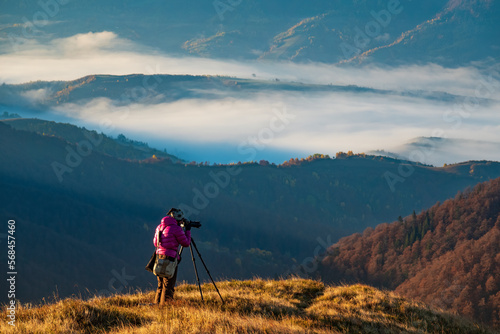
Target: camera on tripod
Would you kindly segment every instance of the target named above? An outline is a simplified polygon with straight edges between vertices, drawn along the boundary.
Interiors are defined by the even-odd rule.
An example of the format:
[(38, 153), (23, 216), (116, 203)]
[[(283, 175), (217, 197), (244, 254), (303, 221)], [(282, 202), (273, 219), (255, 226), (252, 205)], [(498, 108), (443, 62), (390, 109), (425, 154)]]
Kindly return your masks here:
[(199, 221), (194, 221), (188, 220), (184, 218), (181, 221), (180, 226), (183, 228), (187, 227), (194, 228), (200, 228), (201, 226), (201, 222)]

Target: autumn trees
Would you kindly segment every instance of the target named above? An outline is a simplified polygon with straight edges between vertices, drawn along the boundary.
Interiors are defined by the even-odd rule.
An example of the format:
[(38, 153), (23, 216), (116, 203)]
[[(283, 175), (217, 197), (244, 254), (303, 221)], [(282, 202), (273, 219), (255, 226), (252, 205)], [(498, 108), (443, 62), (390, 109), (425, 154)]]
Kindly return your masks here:
[(329, 256), (323, 259), (322, 277), (332, 280), (363, 282), (392, 289), (408, 297), (416, 298), (439, 307), (453, 310), (495, 326), (499, 326), (500, 292), (500, 197), (500, 178), (492, 181), (478, 185), (471, 190), (459, 194), (452, 200), (446, 201), (418, 214), (414, 213), (391, 224), (382, 224), (373, 229), (368, 229), (362, 234), (357, 234), (343, 239), (335, 245)]

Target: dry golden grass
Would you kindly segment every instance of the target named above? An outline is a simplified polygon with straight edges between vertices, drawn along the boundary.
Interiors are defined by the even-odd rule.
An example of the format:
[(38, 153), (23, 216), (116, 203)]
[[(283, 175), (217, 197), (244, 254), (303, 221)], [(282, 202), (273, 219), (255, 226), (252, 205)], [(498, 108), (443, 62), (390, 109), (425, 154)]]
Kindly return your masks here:
[(400, 297), (390, 292), (381, 291), (371, 287), (360, 285), (329, 287), (318, 281), (300, 279), (278, 280), (255, 279), (250, 281), (226, 281), (216, 283), (226, 303), (222, 304), (212, 285), (202, 285), (205, 301), (201, 301), (197, 286), (184, 284), (176, 288), (176, 300), (162, 307), (148, 305), (153, 301), (154, 292), (93, 298), (89, 300), (67, 299), (50, 304), (35, 307), (21, 306), (17, 311), (16, 327), (9, 326), (5, 320), (0, 325), (0, 333), (144, 333), (339, 333), (494, 333), (493, 331), (458, 317)]

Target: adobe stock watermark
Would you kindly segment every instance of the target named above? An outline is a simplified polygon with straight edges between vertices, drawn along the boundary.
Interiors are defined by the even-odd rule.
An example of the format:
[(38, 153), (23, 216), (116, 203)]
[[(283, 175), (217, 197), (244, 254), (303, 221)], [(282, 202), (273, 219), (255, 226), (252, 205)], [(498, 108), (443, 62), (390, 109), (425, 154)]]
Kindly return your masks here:
[(300, 264), (292, 266), (292, 268), (284, 273), (283, 273), (282, 277), (286, 278), (292, 275), (302, 277), (307, 277), (317, 271), (322, 258), (333, 253), (330, 252), (330, 246), (334, 244), (331, 239), (331, 235), (326, 236), (326, 241), (319, 237), (316, 240), (318, 243), (313, 252), (312, 256), (304, 258)]
[(21, 35), (9, 33), (7, 36), (15, 52), (18, 51), (20, 45), (24, 44), (25, 40), (29, 39), (33, 39), (42, 35), (41, 29), (50, 23), (48, 22), (60, 13), (60, 8), (73, 0), (39, 0), (37, 3), (40, 9), (34, 13), (30, 21), (26, 16), (22, 17), (22, 26)]
[[(465, 119), (469, 118), (474, 111), (477, 111), (481, 104), (481, 100), (489, 99), (497, 95), (500, 90), (500, 82), (493, 78), (493, 73), (498, 76), (496, 69), (492, 69), (488, 76), (481, 76), (474, 92), (474, 97), (469, 96), (464, 98), (461, 102), (457, 102), (448, 110), (444, 113), (442, 118), (444, 122), (448, 124), (451, 129), (455, 130), (461, 127)], [(419, 148), (412, 151), (407, 158), (411, 161), (399, 163), (397, 174), (389, 171), (384, 172), (384, 177), (392, 193), (396, 192), (396, 185), (399, 183), (404, 183), (406, 179), (412, 176), (415, 171), (415, 166), (416, 162), (424, 163), (428, 162), (436, 150), (436, 141), (428, 138), (427, 137)], [(431, 136), (441, 138), (447, 138), (446, 131), (441, 128), (437, 128), (432, 131)]]
[(126, 274), (125, 267), (123, 267), (120, 273), (114, 269), (111, 270), (112, 278), (108, 282), (107, 289), (103, 289), (98, 291), (97, 295), (100, 296), (106, 296), (106, 297), (124, 292), (126, 289), (130, 288), (130, 283), (137, 277)]
[[(177, 207), (182, 210), (187, 219), (193, 214), (197, 215), (209, 205), (210, 201), (219, 196), (221, 190), (225, 189), (230, 183), (232, 177), (239, 175), (243, 170), (240, 165), (228, 164), (223, 170), (215, 172), (210, 170), (209, 175), (211, 181), (205, 184), (202, 189), (197, 188), (193, 188), (193, 197), (190, 204), (182, 203)], [(238, 147), (238, 153), (244, 157), (243, 161), (253, 161), (256, 157), (258, 151), (261, 151), (270, 144), (278, 133), (284, 131), (287, 126), (296, 118), (296, 115), (289, 113), (285, 105), (280, 106), (282, 107), (272, 109), (272, 116), (269, 122), (269, 126), (263, 128), (255, 135), (247, 137)]]
[(366, 23), (363, 29), (357, 26), (354, 28), (355, 34), (353, 41), (354, 45), (343, 41), (339, 46), (346, 61), (362, 53), (362, 51), (367, 49), (371, 42), (381, 36), (384, 29), (388, 27), (394, 17), (400, 14), (404, 8), (399, 0), (388, 0), (386, 8), (377, 12), (373, 10), (369, 13), (373, 19)]
[(283, 105), (279, 108), (273, 108), (271, 112), (275, 115), (269, 120), (269, 126), (262, 128), (255, 136), (250, 136), (238, 146), (238, 153), (242, 155), (245, 161), (252, 161), (256, 158), (258, 151), (262, 151), (266, 147), (271, 144), (275, 137), (275, 135), (285, 130), (285, 129), (296, 117), (296, 115), (289, 113), (285, 105)]
[(7, 307), (7, 317), (9, 320), (7, 323), (11, 326), (15, 327), (16, 319), (16, 312), (17, 308), (16, 293), (17, 266), (16, 261), (16, 240), (15, 236), (16, 228), (16, 221), (12, 220), (8, 220), (7, 224), (8, 230), (7, 253), (7, 273), (6, 271), (8, 285), (7, 296), (9, 300)]
[(224, 21), (224, 14), (229, 11), (234, 11), (236, 7), (240, 5), (241, 4), (243, 0), (215, 0), (214, 2), (213, 0), (213, 5), (218, 16), (221, 21)]
[[(76, 151), (71, 145), (66, 145), (65, 149), (67, 153), (65, 157), (64, 164), (58, 161), (54, 161), (50, 164), (59, 182), (62, 183), (63, 181), (63, 177), (65, 173), (72, 173), (74, 169), (80, 166), (83, 160), (83, 158), (89, 156), (95, 148), (101, 144), (103, 140), (103, 135), (95, 133), (95, 137), (92, 132), (87, 132), (83, 135), (88, 139), (80, 141), (76, 145)], [(103, 132), (111, 128), (112, 127), (111, 123), (105, 126), (104, 123), (101, 123), (100, 130)]]
[[(85, 139), (77, 143), (74, 149), (70, 144), (65, 147), (66, 153), (64, 161), (52, 161), (51, 166), (59, 182), (63, 182), (65, 173), (71, 173), (80, 166), (84, 158), (90, 155), (96, 148), (100, 146), (104, 138), (103, 133), (112, 134), (115, 129), (112, 121), (108, 118), (103, 118), (99, 124), (99, 129), (100, 133), (95, 132), (84, 132)], [(142, 85), (136, 86), (120, 95), (118, 102), (119, 105), (124, 105), (123, 109), (124, 111), (120, 118), (122, 121), (128, 118), (130, 114), (130, 105), (134, 103), (139, 102), (147, 97), (149, 92), (153, 92), (163, 80), (159, 74), (159, 70), (158, 65), (154, 71), (150, 66), (146, 66), (146, 74), (142, 81)]]

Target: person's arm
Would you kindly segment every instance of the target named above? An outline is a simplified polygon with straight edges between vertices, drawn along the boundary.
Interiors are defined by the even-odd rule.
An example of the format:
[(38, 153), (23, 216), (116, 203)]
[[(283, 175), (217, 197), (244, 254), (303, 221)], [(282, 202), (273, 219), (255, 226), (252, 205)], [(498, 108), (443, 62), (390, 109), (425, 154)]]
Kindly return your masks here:
[(176, 228), (176, 230), (175, 237), (179, 244), (184, 247), (189, 247), (191, 240), (191, 234), (190, 230), (187, 230), (185, 233), (184, 231), (179, 225), (177, 230)]
[(153, 243), (156, 248), (157, 246), (157, 236), (158, 232), (157, 234), (157, 229), (156, 229), (154, 234)]

